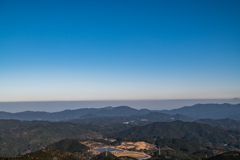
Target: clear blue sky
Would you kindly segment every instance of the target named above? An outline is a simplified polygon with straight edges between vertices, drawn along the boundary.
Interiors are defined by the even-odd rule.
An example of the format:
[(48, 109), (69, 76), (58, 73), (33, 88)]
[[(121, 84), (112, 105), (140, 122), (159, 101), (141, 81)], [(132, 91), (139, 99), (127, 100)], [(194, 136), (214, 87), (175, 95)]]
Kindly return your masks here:
[(240, 0), (187, 0), (112, 0), (106, 1), (74, 0), (0, 0), (0, 101), (40, 101), (63, 100), (118, 100), (141, 99), (181, 99), (226, 98), (240, 97)]

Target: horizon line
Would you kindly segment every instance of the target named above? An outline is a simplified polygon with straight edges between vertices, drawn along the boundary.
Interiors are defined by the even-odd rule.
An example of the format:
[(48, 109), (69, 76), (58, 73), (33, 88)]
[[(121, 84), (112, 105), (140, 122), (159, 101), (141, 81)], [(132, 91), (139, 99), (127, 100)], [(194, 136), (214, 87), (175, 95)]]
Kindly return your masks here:
[(7, 103), (14, 102), (12, 103), (19, 102), (86, 102), (103, 101), (161, 101), (178, 100), (240, 100), (240, 97), (236, 97), (234, 98), (196, 98), (190, 99), (192, 98), (186, 99), (188, 98), (180, 99), (122, 99), (106, 100), (41, 100), (19, 101), (0, 101), (0, 103)]

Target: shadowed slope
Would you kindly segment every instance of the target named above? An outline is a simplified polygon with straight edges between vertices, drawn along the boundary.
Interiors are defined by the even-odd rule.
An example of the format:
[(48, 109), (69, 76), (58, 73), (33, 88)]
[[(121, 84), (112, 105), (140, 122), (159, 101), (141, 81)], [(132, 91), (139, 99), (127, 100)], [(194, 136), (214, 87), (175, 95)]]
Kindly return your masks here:
[(167, 138), (178, 138), (203, 143), (208, 145), (219, 144), (224, 144), (232, 142), (238, 142), (239, 140), (239, 133), (231, 132), (231, 133), (226, 131), (209, 125), (197, 123), (195, 122), (189, 122), (176, 121), (172, 122), (157, 122), (143, 126), (139, 126), (131, 128), (113, 135), (113, 137), (120, 138), (136, 138), (145, 137), (158, 139)]

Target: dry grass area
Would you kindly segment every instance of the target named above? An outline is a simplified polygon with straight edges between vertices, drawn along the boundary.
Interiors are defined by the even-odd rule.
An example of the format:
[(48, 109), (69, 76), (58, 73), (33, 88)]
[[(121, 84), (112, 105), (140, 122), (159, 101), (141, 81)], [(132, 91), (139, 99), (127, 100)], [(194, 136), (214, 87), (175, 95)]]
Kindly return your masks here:
[[(100, 152), (92, 149), (103, 148), (114, 148), (123, 150), (126, 152), (116, 151), (111, 151), (114, 155), (118, 157), (123, 156), (136, 157), (134, 158), (141, 157), (149, 157), (149, 158), (151, 157), (143, 152), (136, 152), (138, 151), (146, 149), (147, 150), (157, 149), (155, 145), (144, 142), (143, 141), (139, 142), (122, 142), (121, 145), (115, 146), (108, 146), (102, 143), (98, 142), (91, 141), (87, 141), (85, 142), (80, 142), (83, 144), (89, 147), (92, 150), (88, 150), (93, 153), (92, 154), (96, 155), (100, 154)], [(137, 151), (127, 151), (130, 149), (134, 149)]]
[(151, 156), (148, 155), (143, 152), (126, 151), (124, 152), (118, 151), (111, 151), (111, 153), (112, 153), (116, 156), (118, 157), (123, 156), (136, 157), (134, 158), (141, 157), (146, 157), (150, 158)]
[(151, 144), (141, 141), (139, 142), (122, 142), (121, 145), (116, 146), (117, 149), (127, 149), (127, 150), (129, 149), (142, 150), (146, 149), (147, 150), (157, 149), (155, 145)]
[(147, 150), (157, 149), (155, 145), (147, 143), (142, 141), (138, 142), (122, 142), (121, 145), (115, 146), (109, 146), (104, 144), (100, 142), (88, 141), (84, 141), (86, 142), (79, 142), (87, 146), (91, 149), (104, 148), (114, 148), (127, 150), (132, 149), (138, 150), (137, 151), (146, 149)]

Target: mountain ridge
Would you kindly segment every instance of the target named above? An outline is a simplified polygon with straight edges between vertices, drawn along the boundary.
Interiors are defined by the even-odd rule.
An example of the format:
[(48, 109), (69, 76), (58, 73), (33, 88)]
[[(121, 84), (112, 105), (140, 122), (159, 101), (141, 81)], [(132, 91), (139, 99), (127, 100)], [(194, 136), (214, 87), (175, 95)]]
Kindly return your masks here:
[(196, 104), (192, 106), (185, 106), (177, 109), (167, 110), (161, 110), (162, 113), (172, 114), (179, 114), (186, 115), (186, 116), (198, 119), (223, 119), (233, 117), (232, 119), (234, 119), (234, 116), (237, 115), (240, 117), (240, 104), (227, 104), (229, 103), (217, 104), (210, 103), (208, 104)]
[(228, 131), (218, 128), (212, 126), (207, 124), (203, 124), (195, 122), (190, 122), (175, 121), (171, 122), (156, 122), (143, 126), (138, 126), (119, 132), (114, 135), (111, 135), (115, 138), (142, 138), (142, 137), (158, 139), (169, 138), (177, 138), (184, 139), (192, 141), (199, 142), (203, 143), (203, 144), (212, 146), (213, 145), (220, 144), (223, 146), (224, 144), (228, 144), (232, 142), (239, 142), (240, 138), (240, 132), (238, 131), (234, 131), (230, 130)]
[(150, 113), (151, 111), (147, 109), (139, 109), (141, 110), (136, 109), (126, 106), (119, 106), (117, 107), (92, 108), (82, 108), (74, 110), (66, 110), (58, 112), (52, 112), (52, 113), (40, 111), (39, 112), (31, 111), (12, 113), (1, 111), (0, 114), (0, 119), (9, 119), (28, 120), (39, 120), (56, 121), (60, 121), (70, 119), (75, 119), (88, 114), (93, 114), (97, 116), (110, 116), (108, 117), (115, 116), (124, 116), (126, 117), (134, 115), (142, 115)]
[(113, 107), (109, 106), (102, 108), (82, 108), (74, 110), (66, 110), (58, 112), (31, 111), (19, 112), (15, 113), (11, 113), (3, 111), (0, 111), (0, 119), (7, 119), (28, 120), (33, 120), (56, 121), (60, 121), (67, 120), (76, 119), (82, 116), (90, 114), (101, 117), (120, 117), (141, 116), (146, 115), (152, 112), (160, 112), (165, 114), (176, 115), (184, 115), (193, 119), (222, 119), (229, 118), (240, 121), (240, 104), (230, 104), (226, 103), (222, 104), (214, 104), (208, 103), (210, 104), (198, 104), (191, 106), (186, 106), (181, 108), (170, 110), (159, 110), (139, 109), (135, 109), (128, 106), (121, 106)]

